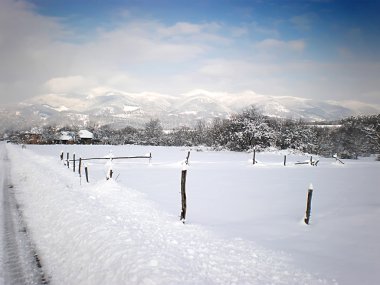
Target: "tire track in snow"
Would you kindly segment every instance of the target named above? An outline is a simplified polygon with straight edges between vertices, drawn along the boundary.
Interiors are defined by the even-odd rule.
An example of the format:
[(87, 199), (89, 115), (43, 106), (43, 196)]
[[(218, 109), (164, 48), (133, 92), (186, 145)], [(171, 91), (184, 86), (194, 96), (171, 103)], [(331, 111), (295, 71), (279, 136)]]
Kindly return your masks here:
[(0, 233), (0, 243), (2, 247), (0, 262), (2, 269), (0, 272), (0, 282), (5, 285), (9, 284), (13, 285), (24, 284), (40, 285), (50, 283), (43, 272), (41, 263), (28, 234), (27, 228), (22, 216), (22, 212), (20, 206), (17, 202), (15, 196), (15, 189), (9, 180), (9, 161), (4, 144), (0, 145), (1, 186), (2, 188), (0, 195), (0, 203), (1, 207), (0, 222), (1, 226)]

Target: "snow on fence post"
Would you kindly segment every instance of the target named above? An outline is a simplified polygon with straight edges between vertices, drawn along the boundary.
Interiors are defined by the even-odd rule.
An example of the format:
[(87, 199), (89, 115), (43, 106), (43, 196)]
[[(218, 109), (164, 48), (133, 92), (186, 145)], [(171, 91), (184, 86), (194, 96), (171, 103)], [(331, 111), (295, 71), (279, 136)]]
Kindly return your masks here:
[(288, 156), (284, 155), (284, 163), (283, 161), (284, 165), (285, 167), (286, 165), (286, 163), (287, 157)]
[(310, 218), (311, 210), (311, 201), (312, 199), (313, 187), (311, 183), (308, 190), (307, 200), (306, 217), (305, 215), (304, 221), (308, 226)]
[(75, 152), (73, 155), (73, 172), (75, 172), (75, 165), (76, 161), (75, 156)]
[(106, 163), (106, 180), (112, 179), (113, 169), (112, 171), (113, 167), (113, 157), (114, 157), (111, 151), (110, 150), (109, 159)]
[(67, 152), (67, 166), (69, 169), (69, 152)]
[(109, 166), (106, 172), (106, 180), (112, 179), (113, 172), (112, 167), (112, 158), (111, 158), (108, 164)]
[(85, 171), (86, 179), (87, 183), (89, 183), (88, 174), (88, 169), (86, 165), (85, 167)]

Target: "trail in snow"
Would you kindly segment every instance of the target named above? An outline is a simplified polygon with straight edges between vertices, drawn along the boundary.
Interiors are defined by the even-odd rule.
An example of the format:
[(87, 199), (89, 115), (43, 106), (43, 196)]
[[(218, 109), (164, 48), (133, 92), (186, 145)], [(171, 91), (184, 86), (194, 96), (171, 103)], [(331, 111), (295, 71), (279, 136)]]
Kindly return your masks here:
[(175, 217), (161, 211), (141, 193), (121, 186), (112, 180), (81, 186), (73, 172), (63, 168), (60, 162), (52, 158), (39, 156), (29, 151), (10, 146), (10, 155), (13, 162), (12, 173), (17, 179), (16, 187), (23, 190), (16, 196), (23, 202), (24, 212), (53, 284), (332, 284), (336, 282), (323, 280), (314, 275), (299, 270), (293, 266), (290, 258), (283, 254), (261, 248), (250, 242), (240, 239), (221, 239), (198, 225), (184, 225)]
[(15, 189), (9, 180), (9, 162), (4, 144), (0, 144), (1, 189), (0, 198), (0, 243), (1, 247), (0, 262), (0, 284), (22, 285), (25, 284), (47, 284), (48, 282), (44, 275), (34, 247), (27, 232), (27, 228), (23, 220), (20, 207), (15, 198)]

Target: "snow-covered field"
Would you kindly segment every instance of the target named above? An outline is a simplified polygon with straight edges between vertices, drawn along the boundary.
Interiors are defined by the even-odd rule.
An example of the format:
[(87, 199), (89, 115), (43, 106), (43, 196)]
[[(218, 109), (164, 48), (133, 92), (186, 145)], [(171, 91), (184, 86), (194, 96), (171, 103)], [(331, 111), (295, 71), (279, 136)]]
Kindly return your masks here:
[[(317, 167), (308, 165), (295, 165), (294, 162), (308, 160), (311, 156), (290, 154), (287, 158), (287, 166), (283, 166), (283, 155), (288, 153), (256, 153), (257, 164), (252, 166), (252, 154), (231, 152), (191, 151), (186, 184), (188, 212), (185, 225), (179, 221), (181, 206), (180, 184), (181, 172), (188, 149), (170, 147), (117, 146), (28, 146), (24, 150), (20, 146), (6, 144), (11, 166), (11, 176), (20, 206), (45, 271), (52, 284), (358, 284), (379, 284), (380, 278), (380, 163), (371, 158), (344, 161), (344, 165), (327, 158), (312, 157), (320, 160)], [(112, 156), (144, 155), (151, 152), (153, 159), (113, 160), (113, 179), (106, 181), (107, 161), (87, 161), (90, 183), (63, 165), (59, 158), (61, 151), (77, 154), (77, 158)], [(307, 191), (311, 182), (314, 188), (310, 226), (304, 224)]]

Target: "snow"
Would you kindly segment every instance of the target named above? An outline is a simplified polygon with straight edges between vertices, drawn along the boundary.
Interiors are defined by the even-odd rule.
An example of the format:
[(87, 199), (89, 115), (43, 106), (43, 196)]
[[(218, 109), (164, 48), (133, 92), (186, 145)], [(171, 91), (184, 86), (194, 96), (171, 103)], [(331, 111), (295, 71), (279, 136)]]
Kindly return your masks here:
[[(5, 157), (4, 148), (0, 148), (0, 158), (1, 160), (0, 165), (1, 169), (0, 174), (0, 187), (6, 187), (5, 174), (5, 163), (4, 161)], [(4, 212), (1, 208), (0, 215), (0, 245), (2, 249), (3, 249), (4, 241)], [(4, 277), (5, 273), (4, 270), (4, 266), (2, 266), (4, 263), (4, 250), (2, 250), (0, 252), (0, 284), (4, 284), (5, 282)], [(2, 206), (4, 203), (3, 197), (4, 189), (0, 192), (0, 202)]]
[(78, 133), (79, 137), (83, 139), (93, 139), (94, 135), (90, 131), (86, 130), (80, 130)]
[(195, 111), (185, 111), (180, 113), (182, 115), (195, 115), (199, 112)]
[(45, 104), (43, 104), (44, 107), (60, 112), (67, 111), (71, 110), (70, 109), (64, 106), (61, 106), (55, 107)]
[[(12, 181), (18, 191), (18, 198), (43, 264), (53, 284), (358, 284), (376, 284), (380, 278), (379, 222), (375, 219), (380, 215), (379, 173), (380, 164), (371, 158), (345, 161), (344, 165), (335, 163), (335, 159), (312, 157), (320, 161), (317, 167), (309, 165), (295, 165), (294, 162), (307, 160), (311, 156), (286, 153), (256, 153), (257, 164), (252, 165), (252, 154), (228, 152), (192, 151), (188, 165), (183, 166), (188, 148), (133, 146), (65, 146), (64, 152), (76, 153), (76, 157), (104, 157), (112, 151), (113, 157), (152, 154), (151, 164), (148, 159), (130, 160), (112, 160), (113, 179), (106, 180), (107, 160), (87, 162), (90, 178), (90, 184), (64, 165), (58, 158), (63, 146), (27, 146), (27, 150), (8, 143), (7, 148), (11, 164)], [(180, 178), (182, 167), (187, 168), (187, 213), (185, 226), (179, 220), (180, 206)], [(310, 226), (303, 223), (306, 207), (306, 195), (311, 182), (314, 189)], [(287, 167), (283, 166), (283, 154), (288, 154)]]
[(68, 132), (62, 131), (60, 136), (59, 139), (59, 140), (64, 141), (68, 141), (73, 140), (73, 136), (69, 133), (71, 132)]
[(138, 106), (132, 106), (124, 105), (123, 110), (125, 112), (133, 112), (140, 109), (140, 107)]

